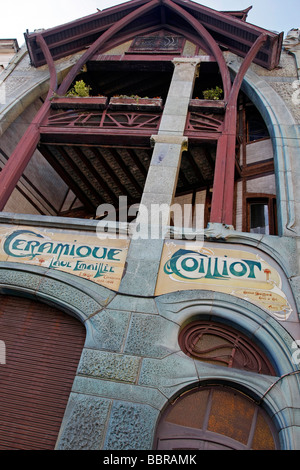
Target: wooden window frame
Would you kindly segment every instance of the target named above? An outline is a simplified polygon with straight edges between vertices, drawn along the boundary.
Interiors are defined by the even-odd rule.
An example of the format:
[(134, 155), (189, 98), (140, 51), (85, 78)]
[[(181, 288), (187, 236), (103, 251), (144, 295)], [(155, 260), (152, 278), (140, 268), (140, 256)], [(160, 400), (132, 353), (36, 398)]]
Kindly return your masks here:
[(276, 199), (276, 195), (273, 195), (261, 193), (256, 193), (250, 194), (248, 193), (245, 197), (245, 211), (244, 224), (245, 226), (243, 231), (250, 233), (250, 205), (254, 203), (259, 203), (268, 205), (269, 225), (269, 235), (277, 235), (278, 231), (277, 222)]

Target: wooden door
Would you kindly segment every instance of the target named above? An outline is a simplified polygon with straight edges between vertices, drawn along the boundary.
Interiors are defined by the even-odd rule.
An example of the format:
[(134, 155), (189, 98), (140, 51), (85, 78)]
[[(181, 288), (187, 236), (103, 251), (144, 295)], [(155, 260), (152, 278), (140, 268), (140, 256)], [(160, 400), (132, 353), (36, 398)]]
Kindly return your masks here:
[(45, 450), (54, 449), (84, 343), (85, 337), (85, 328), (77, 319), (43, 303), (20, 297), (0, 295), (0, 339), (5, 345), (5, 363), (0, 364), (0, 449)]

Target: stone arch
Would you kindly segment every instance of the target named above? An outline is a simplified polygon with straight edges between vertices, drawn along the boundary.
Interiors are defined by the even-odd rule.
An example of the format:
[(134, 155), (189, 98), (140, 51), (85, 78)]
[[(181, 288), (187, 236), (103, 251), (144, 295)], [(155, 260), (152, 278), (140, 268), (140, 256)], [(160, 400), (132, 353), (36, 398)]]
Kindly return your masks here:
[[(297, 378), (298, 371), (292, 360), (293, 350), (293, 339), (280, 323), (258, 307), (240, 299), (235, 299), (230, 295), (221, 293), (204, 291), (185, 291), (162, 295), (156, 301), (160, 315), (170, 320), (170, 316), (177, 325), (177, 335), (181, 327), (196, 319), (208, 319), (231, 326), (241, 331), (258, 344), (275, 367), (276, 377), (268, 376), (220, 367), (211, 366), (194, 360), (185, 356), (185, 368), (192, 370), (192, 363), (196, 371), (194, 378), (191, 374), (186, 387), (190, 388), (201, 382), (209, 384), (216, 383), (227, 384), (244, 392), (261, 404), (276, 424), (282, 445), (286, 449), (294, 448), (294, 427), (297, 420), (294, 410), (297, 406), (294, 399), (299, 394)], [(182, 390), (182, 374), (178, 370), (178, 382), (172, 377), (173, 389), (173, 394), (180, 394)], [(177, 357), (183, 359), (183, 353), (178, 346), (178, 352)], [(172, 400), (171, 394), (168, 400)], [(285, 412), (289, 409), (290, 413)]]
[[(9, 97), (8, 102), (1, 112), (2, 120), (0, 128), (0, 137), (7, 129), (28, 107), (42, 97), (46, 96), (49, 90), (50, 80), (50, 74), (48, 68), (44, 67), (40, 70), (34, 69), (32, 73), (25, 82), (25, 85), (21, 88), (16, 90), (13, 96)], [(78, 54), (77, 54), (57, 64), (57, 79), (59, 84), (74, 64), (74, 58), (78, 58)], [(15, 68), (17, 71), (19, 66), (23, 60), (27, 60), (28, 52), (23, 45), (23, 48), (16, 54), (16, 64), (11, 64), (7, 69), (7, 74), (4, 80), (9, 81), (14, 72)]]
[(69, 274), (50, 269), (9, 262), (0, 262), (0, 294), (6, 294), (22, 296), (38, 300), (58, 308), (80, 320), (84, 325), (86, 329), (86, 336), (85, 347), (95, 347), (97, 340), (98, 327), (97, 322), (98, 315), (102, 310), (114, 297), (115, 293), (103, 287)]
[(292, 360), (293, 351), (292, 344), (294, 340), (283, 326), (279, 322), (257, 306), (246, 301), (221, 292), (201, 291), (196, 291), (180, 291), (168, 294), (162, 295), (156, 299), (160, 315), (169, 319), (171, 311), (174, 313), (173, 319), (180, 328), (193, 321), (199, 319), (204, 320), (208, 319), (225, 324), (239, 330), (255, 341), (263, 350), (275, 367), (277, 375), (280, 376), (288, 371), (296, 370)]

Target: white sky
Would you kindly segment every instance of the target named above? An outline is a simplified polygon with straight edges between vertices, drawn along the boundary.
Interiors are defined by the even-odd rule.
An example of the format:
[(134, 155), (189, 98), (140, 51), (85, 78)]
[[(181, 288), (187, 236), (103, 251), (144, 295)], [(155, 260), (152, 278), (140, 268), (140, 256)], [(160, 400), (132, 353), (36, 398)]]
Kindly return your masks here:
[[(97, 12), (97, 8), (101, 10), (122, 3), (122, 0), (73, 0), (69, 1), (59, 0), (13, 0), (12, 3), (6, 0), (1, 6), (0, 13), (0, 38), (16, 38), (20, 46), (24, 43), (24, 32), (28, 29), (31, 33), (36, 29), (53, 27)], [(249, 13), (247, 21), (258, 26), (274, 31), (287, 33), (290, 29), (300, 27), (300, 4), (299, 0), (201, 0), (196, 3), (201, 3), (206, 6), (218, 10), (242, 10), (252, 5), (253, 7)]]

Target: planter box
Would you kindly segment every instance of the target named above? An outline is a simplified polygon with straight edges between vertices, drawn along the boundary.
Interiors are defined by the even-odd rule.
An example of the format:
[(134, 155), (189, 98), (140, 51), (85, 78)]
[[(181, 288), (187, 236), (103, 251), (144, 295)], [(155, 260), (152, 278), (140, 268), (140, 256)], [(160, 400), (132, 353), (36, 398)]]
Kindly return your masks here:
[(189, 110), (192, 111), (198, 111), (203, 110), (201, 111), (207, 110), (211, 111), (215, 113), (221, 113), (225, 111), (225, 107), (226, 105), (225, 101), (221, 100), (213, 100), (195, 99), (191, 99), (189, 105)]
[(98, 110), (105, 109), (107, 102), (107, 97), (56, 97), (51, 99), (51, 108), (54, 109), (94, 109)]
[(112, 97), (109, 102), (108, 109), (112, 110), (123, 111), (128, 111), (132, 110), (141, 111), (161, 111), (163, 107), (163, 100), (159, 98), (142, 98), (120, 97)]

